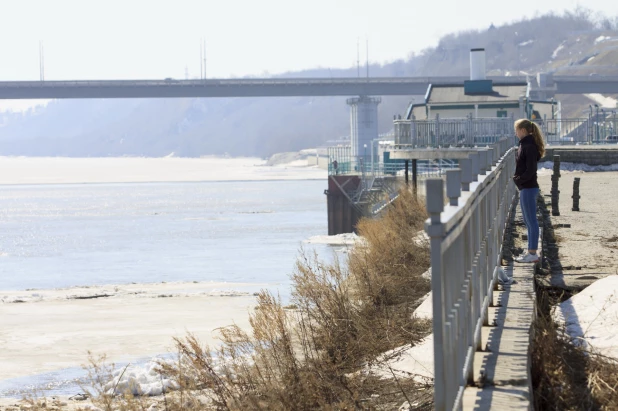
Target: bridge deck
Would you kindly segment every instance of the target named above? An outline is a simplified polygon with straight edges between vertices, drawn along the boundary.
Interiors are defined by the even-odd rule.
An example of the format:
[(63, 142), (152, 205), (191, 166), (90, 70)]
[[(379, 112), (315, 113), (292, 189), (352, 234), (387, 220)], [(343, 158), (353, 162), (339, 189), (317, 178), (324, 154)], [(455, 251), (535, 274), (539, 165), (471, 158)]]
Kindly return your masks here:
[[(61, 81), (0, 81), (0, 99), (42, 99), (81, 98), (167, 98), (190, 97), (261, 97), (318, 96), (399, 95), (404, 96), (425, 94), (429, 84), (463, 84), (467, 76), (448, 77), (335, 78), (284, 78), (236, 79), (178, 80), (169, 78), (161, 80), (97, 80), (77, 81), (73, 80)], [(566, 77), (554, 76), (552, 84), (541, 91), (552, 94), (587, 93), (618, 93), (618, 76), (576, 76)], [(527, 76), (489, 76), (496, 83), (515, 83), (528, 81)], [(530, 84), (536, 88), (536, 82)]]

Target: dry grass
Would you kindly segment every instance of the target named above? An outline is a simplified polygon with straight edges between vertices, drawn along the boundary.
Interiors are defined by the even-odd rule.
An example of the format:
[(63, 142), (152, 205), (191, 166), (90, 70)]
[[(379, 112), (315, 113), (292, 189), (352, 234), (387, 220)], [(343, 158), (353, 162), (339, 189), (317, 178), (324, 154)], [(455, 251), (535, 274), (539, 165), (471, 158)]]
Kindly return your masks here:
[[(589, 352), (581, 345), (573, 345), (563, 327), (554, 323), (551, 314), (552, 307), (568, 299), (571, 295), (565, 292), (542, 288), (537, 291), (537, 317), (533, 326), (533, 345), (531, 350), (534, 410), (618, 410), (618, 364), (616, 360), (603, 357), (597, 353)], [(543, 220), (547, 245), (560, 244), (563, 240), (552, 227), (548, 209), (544, 203), (540, 203), (539, 207), (544, 216)], [(551, 263), (561, 270), (560, 257), (555, 251), (548, 250), (546, 254)], [(576, 233), (582, 236), (587, 233)]]
[[(181, 389), (173, 395), (169, 395), (162, 409), (171, 410), (213, 409), (238, 410), (393, 409), (406, 400), (420, 409), (430, 409), (432, 405), (432, 389), (409, 380), (378, 380), (362, 372), (365, 365), (387, 350), (407, 344), (414, 344), (429, 333), (429, 322), (413, 318), (412, 313), (419, 300), (429, 289), (429, 282), (420, 276), (429, 266), (428, 244), (416, 238), (426, 218), (425, 206), (405, 190), (380, 220), (363, 220), (357, 228), (367, 243), (351, 251), (346, 269), (337, 261), (330, 265), (322, 263), (317, 257), (302, 253), (293, 276), (292, 309), (285, 309), (279, 298), (266, 291), (259, 292), (257, 309), (250, 316), (250, 332), (233, 325), (221, 330), (222, 345), (215, 349), (203, 345), (192, 335), (175, 341), (179, 354), (178, 365), (162, 364), (161, 374), (176, 380)], [(125, 410), (141, 410), (145, 405), (128, 396), (120, 401)], [(108, 395), (104, 392), (99, 392), (100, 404), (108, 411)]]
[(564, 330), (554, 323), (549, 313), (549, 307), (554, 303), (564, 300), (566, 296), (551, 296), (543, 290), (539, 295), (539, 315), (534, 325), (534, 337), (532, 353), (532, 369), (534, 396), (534, 405), (536, 410), (618, 410), (618, 364), (615, 359), (611, 359), (584, 349), (571, 343)]

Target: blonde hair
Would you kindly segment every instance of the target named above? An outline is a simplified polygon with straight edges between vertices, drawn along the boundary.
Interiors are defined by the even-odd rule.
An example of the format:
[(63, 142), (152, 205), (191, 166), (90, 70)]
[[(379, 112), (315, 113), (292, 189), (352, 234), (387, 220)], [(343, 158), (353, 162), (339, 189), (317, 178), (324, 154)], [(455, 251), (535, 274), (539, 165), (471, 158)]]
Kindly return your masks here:
[(515, 122), (515, 129), (518, 130), (524, 129), (528, 134), (533, 136), (535, 144), (536, 145), (541, 158), (545, 156), (545, 145), (543, 135), (541, 130), (537, 124), (527, 119), (520, 119)]

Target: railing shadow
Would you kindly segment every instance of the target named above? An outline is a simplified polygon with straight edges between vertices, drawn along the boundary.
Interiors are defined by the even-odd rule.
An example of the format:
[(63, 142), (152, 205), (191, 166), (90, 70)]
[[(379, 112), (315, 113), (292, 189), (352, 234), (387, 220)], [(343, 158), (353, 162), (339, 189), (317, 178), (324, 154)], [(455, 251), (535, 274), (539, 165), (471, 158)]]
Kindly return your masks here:
[[(529, 320), (510, 322), (506, 326), (507, 308), (510, 318), (518, 317), (518, 311), (529, 313), (534, 310), (534, 299), (527, 296), (518, 299), (517, 306), (509, 306), (509, 302), (515, 294), (524, 292), (512, 288), (518, 282), (513, 280), (513, 257), (515, 232), (517, 227), (516, 216), (516, 208), (518, 201), (515, 201), (510, 214), (503, 247), (503, 268), (507, 276), (511, 279), (510, 283), (501, 285), (502, 289), (494, 305), (494, 316), (488, 320), (491, 327), (488, 333), (481, 367), (481, 377), (478, 383), (480, 388), (491, 386), (491, 390), (480, 390), (476, 392), (474, 409), (485, 409), (489, 403), (493, 409), (510, 409), (513, 405), (513, 401), (526, 401), (529, 395), (529, 379), (513, 379), (514, 375), (529, 376), (529, 363), (528, 348), (530, 344), (530, 325)], [(508, 341), (509, 353), (501, 351), (505, 331), (509, 331), (509, 337)], [(499, 358), (508, 358), (509, 370), (499, 369), (498, 365)], [(515, 347), (521, 347), (518, 352)]]
[[(533, 327), (534, 332), (546, 332), (549, 326), (553, 329), (557, 338), (566, 337), (566, 321), (563, 329), (561, 324), (556, 324), (552, 315), (552, 305), (561, 303), (564, 312), (569, 312), (571, 320), (568, 324), (571, 332), (583, 337), (585, 333), (582, 328), (571, 300), (569, 291), (570, 287), (564, 281), (563, 272), (564, 268), (560, 256), (560, 247), (556, 239), (551, 213), (545, 202), (544, 197), (540, 196), (538, 203), (540, 222), (543, 229), (541, 242), (542, 246), (543, 265), (538, 273), (543, 276), (551, 275), (549, 282), (537, 278), (537, 320)], [(540, 408), (553, 405), (554, 399), (546, 397), (546, 387), (541, 386), (541, 376), (546, 369), (544, 361), (562, 361), (568, 364), (567, 371), (560, 377), (566, 387), (580, 387), (585, 397), (582, 401), (587, 403), (594, 409), (600, 409), (600, 405), (596, 403), (591, 388), (587, 382), (586, 365), (589, 360), (588, 355), (582, 350), (577, 349), (569, 343), (556, 341), (541, 341), (541, 336), (536, 335), (533, 341), (542, 344), (546, 343), (555, 344), (568, 344), (568, 358), (548, 358), (544, 355), (532, 355), (532, 380), (533, 396), (535, 405)], [(547, 347), (533, 345), (532, 349), (539, 353)]]

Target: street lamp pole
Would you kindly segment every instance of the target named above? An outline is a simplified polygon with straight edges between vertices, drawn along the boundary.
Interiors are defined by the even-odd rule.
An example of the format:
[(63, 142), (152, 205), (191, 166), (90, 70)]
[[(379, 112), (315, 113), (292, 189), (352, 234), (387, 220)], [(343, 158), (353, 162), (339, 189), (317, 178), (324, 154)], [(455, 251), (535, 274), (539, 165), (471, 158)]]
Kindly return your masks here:
[(367, 144), (364, 144), (364, 158), (363, 162), (366, 163), (366, 156), (367, 148)]
[(593, 111), (591, 103), (589, 106), (590, 110), (589, 117), (589, 124), (590, 132), (587, 131), (587, 137), (589, 140), (589, 144), (592, 144), (592, 140), (594, 139), (594, 132), (591, 128), (593, 125)]
[(375, 140), (372, 140), (371, 145), (371, 170), (373, 174), (374, 172), (374, 164), (375, 156), (374, 152)]
[(596, 110), (596, 117), (595, 122), (597, 126), (597, 145), (599, 142), (599, 106), (600, 105), (596, 104), (594, 106)]

